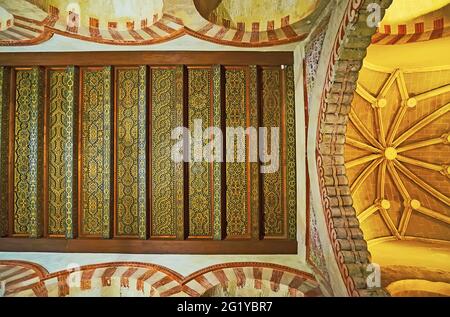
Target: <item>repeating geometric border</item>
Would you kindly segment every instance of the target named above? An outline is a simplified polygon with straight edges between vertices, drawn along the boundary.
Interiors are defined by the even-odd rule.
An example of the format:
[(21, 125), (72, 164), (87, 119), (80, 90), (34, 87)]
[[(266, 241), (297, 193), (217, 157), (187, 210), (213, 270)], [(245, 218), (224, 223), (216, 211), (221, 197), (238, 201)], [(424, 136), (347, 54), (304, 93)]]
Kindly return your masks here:
[[(162, 43), (186, 35), (190, 35), (199, 39), (218, 44), (239, 47), (265, 47), (286, 44), (301, 41), (307, 38), (311, 25), (302, 21), (289, 24), (289, 15), (282, 19), (282, 26), (279, 30), (268, 26), (267, 30), (257, 28), (249, 32), (228, 27), (217, 25), (205, 19), (198, 25), (186, 25), (180, 18), (165, 12), (161, 16), (155, 15), (153, 24), (148, 25), (146, 20), (142, 21), (142, 28), (137, 30), (133, 27), (127, 30), (118, 30), (112, 27), (105, 29), (99, 29), (97, 24), (84, 27), (67, 27), (59, 22), (60, 16), (58, 8), (50, 6), (50, 11), (46, 19), (42, 21), (16, 16), (10, 30), (0, 31), (1, 36), (5, 39), (0, 40), (0, 46), (31, 45), (39, 44), (48, 40), (56, 33), (68, 37), (97, 43), (117, 45), (146, 45)], [(307, 19), (312, 20), (321, 14), (322, 9), (329, 4), (322, 0), (316, 10)]]
[(326, 80), (322, 93), (319, 116), (316, 157), (319, 179), (320, 193), (328, 232), (335, 258), (345, 285), (350, 296), (367, 296), (386, 295), (382, 289), (368, 289), (366, 281), (367, 271), (367, 266), (370, 262), (370, 255), (354, 209), (344, 163), (344, 149), (346, 126), (356, 84), (366, 51), (371, 42), (371, 37), (377, 29), (368, 27), (367, 20), (369, 13), (367, 9), (368, 4), (377, 3), (385, 10), (391, 4), (392, 0), (350, 0), (335, 39), (327, 69)]
[[(152, 264), (136, 262), (115, 262), (90, 265), (60, 271), (50, 274), (42, 267), (31, 262), (17, 261), (0, 261), (0, 282), (2, 275), (2, 270), (14, 270), (23, 274), (24, 268), (32, 271), (34, 280), (30, 280), (21, 287), (10, 289), (7, 284), (5, 296), (36, 296), (40, 297), (65, 296), (70, 295), (69, 279), (73, 280), (76, 275), (79, 279), (78, 284), (81, 291), (87, 291), (94, 287), (110, 287), (113, 282), (120, 283), (120, 288), (130, 289), (133, 287), (144, 295), (166, 297), (171, 296), (196, 297), (201, 296), (217, 287), (225, 288), (231, 283), (243, 288), (248, 285), (256, 289), (261, 289), (264, 283), (270, 285), (270, 290), (276, 293), (282, 291), (286, 292), (291, 296), (303, 296), (310, 297), (323, 295), (317, 282), (312, 275), (292, 268), (270, 263), (248, 262), (240, 262), (226, 263), (210, 266), (195, 272), (185, 277), (178, 273), (163, 266)], [(9, 274), (7, 278), (17, 284), (13, 275)]]

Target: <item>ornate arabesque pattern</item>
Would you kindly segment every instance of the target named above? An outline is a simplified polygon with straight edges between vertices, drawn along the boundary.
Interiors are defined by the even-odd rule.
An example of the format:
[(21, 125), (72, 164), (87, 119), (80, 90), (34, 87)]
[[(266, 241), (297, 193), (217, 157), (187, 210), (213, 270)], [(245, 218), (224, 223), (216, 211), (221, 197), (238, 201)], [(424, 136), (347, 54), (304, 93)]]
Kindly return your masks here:
[[(191, 153), (191, 161), (189, 164), (189, 236), (204, 236), (211, 237), (213, 233), (212, 205), (213, 193), (211, 186), (211, 164), (203, 161), (195, 163), (194, 158), (198, 155), (203, 155), (203, 148), (200, 154), (193, 143)], [(189, 127), (194, 128), (194, 120), (202, 120), (202, 132), (211, 125), (211, 111), (212, 72), (211, 68), (191, 68), (188, 70), (189, 82)], [(202, 147), (207, 143), (203, 140)], [(195, 130), (190, 132), (194, 134)]]
[[(238, 137), (234, 137), (232, 145), (234, 149), (234, 157), (233, 162), (226, 162), (226, 204), (227, 236), (247, 236), (250, 230), (248, 226), (249, 207), (247, 201), (247, 188), (248, 184), (247, 179), (248, 167), (247, 162), (238, 162), (238, 151), (239, 147), (244, 147), (246, 152), (248, 148), (248, 141), (243, 144), (239, 144)], [(225, 76), (226, 84), (225, 90), (226, 98), (226, 126), (232, 128), (243, 128), (247, 126), (247, 110), (249, 101), (247, 97), (248, 82), (247, 75), (248, 71), (244, 68), (231, 68), (226, 70)], [(232, 143), (227, 140), (227, 145)], [(246, 161), (248, 159), (246, 154)]]
[(82, 202), (82, 216), (81, 231), (83, 235), (100, 236), (108, 238), (110, 234), (110, 154), (111, 147), (110, 140), (110, 113), (111, 109), (110, 100), (110, 67), (96, 69), (83, 69), (82, 112)]
[[(280, 167), (276, 172), (263, 174), (263, 181), (264, 229), (267, 236), (281, 236), (285, 233), (284, 229), (285, 217), (283, 208), (282, 187), (282, 175), (281, 170), (282, 166), (282, 153), (281, 149), (282, 143), (280, 139), (279, 145), (279, 157)], [(262, 126), (268, 128), (265, 144), (267, 142), (266, 150), (268, 154), (272, 154), (270, 146), (272, 135), (271, 128), (280, 128), (282, 122), (281, 113), (281, 75), (282, 77), (281, 68), (264, 68), (262, 74), (262, 101), (263, 105), (262, 114)], [(280, 138), (282, 130), (280, 129)]]
[(48, 145), (48, 226), (47, 230), (49, 235), (63, 235), (68, 238), (73, 238), (73, 224), (77, 221), (73, 217), (77, 214), (73, 212), (76, 203), (74, 196), (75, 173), (74, 154), (74, 143), (76, 120), (75, 122), (76, 110), (75, 89), (76, 73), (74, 67), (69, 67), (65, 69), (55, 69), (49, 71), (49, 112)]
[[(212, 237), (215, 239), (221, 239), (222, 235), (221, 194), (221, 162), (216, 162), (212, 163), (206, 162), (194, 162), (196, 154), (203, 156), (203, 149), (195, 146), (195, 142), (192, 142), (191, 162), (189, 165), (189, 235), (195, 237)], [(192, 67), (188, 69), (189, 84), (188, 95), (189, 101), (188, 122), (189, 126), (194, 130), (194, 120), (202, 120), (202, 132), (209, 127), (221, 127), (221, 96), (220, 92), (221, 88), (221, 73), (220, 66), (212, 67)], [(202, 143), (202, 147), (208, 144), (211, 141), (205, 138)], [(192, 131), (193, 136), (196, 131)]]
[[(222, 240), (222, 224), (224, 215), (222, 213), (222, 198), (221, 194), (222, 190), (222, 162), (213, 162), (213, 189), (214, 187), (213, 196), (213, 219), (214, 223), (213, 228), (213, 238), (216, 240)], [(217, 127), (222, 127), (222, 98), (221, 65), (216, 65), (212, 67), (212, 120), (213, 122), (212, 126)]]
[(41, 68), (34, 68), (30, 69), (16, 70), (15, 138), (14, 179), (14, 226), (13, 230), (14, 234), (26, 234), (32, 237), (39, 237), (41, 234), (41, 205), (42, 173), (39, 172), (42, 166), (42, 107), (42, 82), (43, 75)]
[[(259, 94), (257, 66), (238, 66), (228, 75), (229, 91), (239, 107), (238, 111), (222, 108), (221, 90), (226, 87), (222, 87), (221, 76), (227, 73), (219, 66), (189, 67), (189, 108), (184, 110), (184, 67), (152, 67), (153, 72), (151, 97), (153, 105), (149, 124), (151, 137), (146, 136), (146, 66), (136, 68), (118, 67), (116, 71), (117, 150), (114, 154), (117, 158), (117, 206), (121, 205), (117, 210), (114, 236), (147, 238), (146, 215), (148, 209), (151, 222), (150, 237), (184, 239), (186, 233), (191, 237), (222, 239), (226, 213), (222, 211), (222, 174), (223, 164), (219, 162), (213, 164), (200, 162), (188, 165), (189, 182), (185, 178), (184, 164), (174, 164), (166, 150), (171, 149), (170, 132), (174, 127), (183, 125), (185, 110), (191, 127), (195, 118), (203, 119), (203, 128), (227, 126), (225, 112), (229, 113), (228, 121), (236, 120), (235, 126), (259, 126)], [(78, 81), (77, 67), (48, 67), (48, 134), (42, 131), (39, 135), (47, 135), (48, 170), (41, 174), (48, 176), (47, 196), (39, 199), (48, 203), (47, 234), (52, 237), (75, 238), (78, 232), (81, 238), (98, 237), (109, 238), (112, 209), (112, 169), (109, 161), (112, 157), (110, 84), (111, 78), (111, 68), (81, 67), (81, 81)], [(229, 237), (260, 239), (261, 213), (259, 179), (259, 163), (247, 163), (231, 167), (243, 166), (238, 177), (228, 177), (228, 184), (239, 182), (244, 186), (242, 191), (234, 191), (235, 196), (239, 195), (243, 209), (234, 208), (238, 218), (229, 217)], [(275, 66), (276, 83), (271, 86), (277, 99), (273, 105), (278, 108), (274, 116), (266, 116), (266, 121), (278, 117), (278, 126), (286, 121), (286, 145), (290, 147), (289, 131), (295, 131), (294, 123), (289, 121), (288, 116), (294, 117), (293, 96), (293, 72)], [(291, 218), (289, 198), (294, 196), (287, 186), (287, 197), (282, 197), (280, 190), (276, 191), (281, 234), (268, 236), (280, 238), (295, 236), (295, 215)], [(151, 157), (151, 176), (150, 205), (147, 209), (146, 168), (147, 154)], [(171, 171), (170, 186), (159, 186), (157, 173), (166, 174), (166, 169)], [(184, 182), (191, 191), (189, 213), (184, 204)], [(295, 154), (288, 159), (293, 161), (293, 165), (286, 165), (287, 180), (295, 161)], [(205, 197), (206, 203), (193, 204), (196, 195)], [(81, 89), (80, 112), (77, 108), (78, 82)], [(280, 107), (284, 102), (286, 106), (286, 118), (281, 118)], [(238, 200), (228, 196), (227, 203), (229, 207)], [(161, 127), (168, 116), (172, 125)], [(204, 174), (198, 174), (198, 166), (205, 166)], [(125, 226), (121, 220), (128, 217), (132, 219)], [(173, 205), (165, 203), (170, 194)], [(189, 217), (189, 232), (185, 221), (184, 217)], [(169, 145), (159, 142), (160, 139), (169, 140)], [(265, 191), (274, 192), (273, 188), (268, 185)], [(78, 155), (78, 165), (73, 161)], [(161, 103), (159, 114), (156, 106)], [(148, 138), (150, 149), (145, 146)], [(157, 152), (157, 147), (166, 149)], [(78, 213), (81, 219), (78, 228)], [(264, 96), (269, 104), (270, 97)], [(198, 187), (199, 181), (205, 183)], [(210, 141), (204, 140), (203, 146)], [(40, 149), (38, 153), (47, 153)], [(39, 82), (44, 83), (43, 76)], [(165, 212), (160, 214), (158, 208)], [(292, 222), (294, 230), (290, 231)]]
[(8, 162), (8, 128), (8, 120), (9, 116), (8, 112), (9, 100), (8, 96), (9, 88), (9, 70), (5, 67), (0, 67), (0, 237), (7, 235), (8, 231), (8, 192), (7, 188), (8, 184), (7, 176)]
[[(226, 181), (227, 187), (226, 191), (227, 221), (227, 236), (236, 238), (251, 237), (255, 239), (259, 239), (259, 228), (261, 218), (259, 204), (259, 162), (250, 162), (250, 156), (254, 149), (258, 151), (257, 139), (251, 140), (248, 134), (244, 145), (245, 149), (245, 162), (226, 163)], [(226, 127), (241, 127), (245, 129), (248, 127), (258, 128), (259, 124), (258, 119), (257, 66), (251, 66), (247, 67), (225, 67), (225, 77)], [(235, 161), (236, 161), (238, 148), (237, 139), (234, 139)]]
[[(141, 167), (139, 158), (140, 144), (142, 135), (141, 130), (144, 130), (145, 137), (145, 119), (143, 123), (139, 113), (143, 110), (145, 116), (145, 66), (140, 68), (118, 69), (116, 73), (117, 78), (116, 107), (116, 185), (116, 235), (121, 236), (138, 236), (145, 239), (145, 225), (142, 233), (140, 229), (143, 220), (145, 224), (145, 213), (141, 215), (142, 207), (142, 202), (139, 198), (140, 191), (143, 186), (145, 192), (145, 164)], [(141, 78), (141, 72), (143, 72), (143, 78)]]
[(152, 175), (152, 182), (151, 237), (176, 237), (181, 240), (184, 236), (184, 188), (183, 163), (174, 163), (171, 157), (171, 150), (172, 146), (171, 133), (174, 128), (183, 126), (183, 71), (182, 67), (175, 67), (171, 68), (152, 68), (151, 74), (152, 90), (152, 125), (151, 137), (152, 143), (152, 167), (151, 171)]

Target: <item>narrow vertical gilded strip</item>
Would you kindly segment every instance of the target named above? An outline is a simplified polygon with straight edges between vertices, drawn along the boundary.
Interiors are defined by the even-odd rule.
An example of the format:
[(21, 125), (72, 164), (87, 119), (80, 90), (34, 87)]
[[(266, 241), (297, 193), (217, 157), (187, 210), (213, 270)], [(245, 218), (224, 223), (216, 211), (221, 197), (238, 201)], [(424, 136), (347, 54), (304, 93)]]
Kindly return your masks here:
[(296, 240), (297, 207), (296, 175), (296, 151), (295, 128), (295, 92), (294, 71), (293, 66), (287, 66), (285, 74), (286, 78), (285, 82), (286, 84), (286, 91), (285, 95), (286, 101), (286, 136), (287, 144), (286, 149), (287, 153), (287, 171), (286, 175), (287, 193), (288, 234), (288, 238), (292, 240)]
[(0, 237), (6, 236), (8, 233), (8, 164), (8, 139), (9, 134), (8, 131), (9, 113), (8, 109), (9, 101), (9, 69), (5, 67), (0, 67)]
[[(175, 163), (175, 180), (176, 202), (176, 218), (177, 216), (176, 225), (176, 237), (180, 240), (184, 239), (185, 235), (185, 215), (184, 192), (184, 162)], [(176, 69), (175, 79), (176, 81), (176, 89), (175, 94), (176, 106), (175, 104), (176, 109), (175, 122), (174, 126), (179, 127), (183, 126), (184, 114), (184, 67), (179, 65)]]
[[(261, 218), (260, 209), (259, 176), (259, 162), (250, 162), (250, 191), (251, 195), (250, 199), (251, 217), (251, 225), (252, 223), (251, 234), (253, 239), (260, 239), (260, 228)], [(258, 95), (258, 71), (257, 66), (253, 65), (250, 68), (250, 81), (249, 85), (250, 93), (250, 126), (255, 128), (257, 132), (259, 126)], [(252, 152), (258, 153), (257, 143), (258, 145), (257, 134), (256, 136), (256, 140), (250, 140), (249, 145), (249, 150), (250, 156)]]
[(139, 84), (138, 118), (138, 189), (138, 234), (140, 239), (146, 239), (147, 235), (146, 227), (147, 229), (146, 202), (146, 115), (146, 66), (139, 66)]
[(102, 238), (110, 238), (111, 232), (111, 225), (110, 223), (111, 219), (110, 204), (111, 172), (111, 159), (109, 150), (111, 146), (111, 67), (104, 67), (103, 72), (104, 97), (103, 104), (104, 122), (103, 130), (104, 128), (103, 149), (103, 169), (104, 173), (103, 184), (103, 206), (102, 217), (103, 221), (102, 226)]
[[(213, 236), (215, 240), (222, 240), (222, 171), (222, 162), (214, 162), (213, 171), (213, 175), (214, 189), (213, 193), (214, 201), (213, 211), (214, 223), (214, 232)], [(221, 74), (221, 65), (216, 65), (212, 67), (213, 77), (213, 125), (217, 128), (221, 128), (222, 124), (222, 119), (221, 115), (222, 107)]]

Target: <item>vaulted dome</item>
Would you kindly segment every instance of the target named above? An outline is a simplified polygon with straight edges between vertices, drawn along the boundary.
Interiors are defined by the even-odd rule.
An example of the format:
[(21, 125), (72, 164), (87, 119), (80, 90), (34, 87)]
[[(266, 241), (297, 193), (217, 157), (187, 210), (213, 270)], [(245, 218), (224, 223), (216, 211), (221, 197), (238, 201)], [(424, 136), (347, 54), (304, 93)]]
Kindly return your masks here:
[(255, 24), (258, 24), (261, 29), (266, 28), (269, 24), (272, 29), (278, 29), (284, 26), (298, 22), (306, 18), (316, 9), (319, 2), (318, 0), (282, 0), (278, 1), (268, 0), (216, 0), (212, 1), (208, 0), (195, 0), (196, 7), (202, 16), (208, 20), (219, 25), (236, 29), (244, 30), (248, 32), (252, 31)]
[[(95, 25), (100, 29), (114, 28), (118, 30), (140, 29), (142, 25), (150, 25), (162, 16), (163, 4), (163, 0), (154, 0), (150, 1), (140, 0), (98, 0), (94, 1), (84, 0), (42, 0), (37, 2), (43, 9), (50, 13), (56, 9), (63, 20), (78, 19), (79, 17), (80, 26), (88, 27), (93, 26), (93, 19), (99, 22)], [(78, 17), (69, 16), (71, 12), (77, 14)], [(72, 21), (73, 24), (78, 21)]]

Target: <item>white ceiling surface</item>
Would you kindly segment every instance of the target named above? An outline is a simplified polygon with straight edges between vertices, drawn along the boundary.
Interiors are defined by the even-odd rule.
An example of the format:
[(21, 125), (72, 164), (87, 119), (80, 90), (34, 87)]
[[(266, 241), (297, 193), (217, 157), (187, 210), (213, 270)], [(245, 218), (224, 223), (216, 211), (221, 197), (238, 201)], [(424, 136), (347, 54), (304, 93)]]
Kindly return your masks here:
[(222, 45), (198, 39), (189, 35), (183, 35), (182, 37), (158, 44), (144, 45), (117, 45), (103, 44), (76, 39), (54, 34), (51, 39), (41, 44), (28, 46), (0, 46), (0, 52), (74, 52), (105, 51), (294, 51), (299, 42), (276, 46), (266, 47), (246, 48)]

